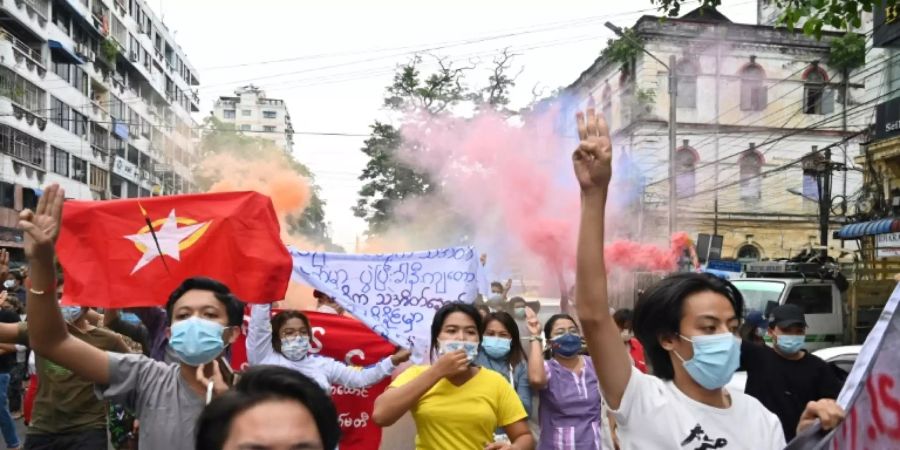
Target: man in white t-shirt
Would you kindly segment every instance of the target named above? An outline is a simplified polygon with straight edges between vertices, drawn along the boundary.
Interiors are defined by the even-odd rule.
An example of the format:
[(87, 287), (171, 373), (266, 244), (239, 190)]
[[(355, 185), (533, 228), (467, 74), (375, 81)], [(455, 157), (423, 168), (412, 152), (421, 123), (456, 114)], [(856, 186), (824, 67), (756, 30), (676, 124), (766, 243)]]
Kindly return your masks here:
[[(779, 420), (751, 396), (724, 388), (739, 365), (740, 345), (736, 335), (744, 305), (740, 292), (729, 282), (707, 274), (681, 273), (666, 278), (642, 295), (635, 307), (633, 325), (654, 375), (646, 375), (634, 369), (618, 328), (609, 310), (604, 252), (605, 207), (612, 170), (612, 148), (605, 120), (589, 108), (586, 117), (579, 112), (577, 118), (580, 143), (573, 156), (574, 169), (581, 188), (581, 216), (576, 269), (576, 308), (604, 399), (618, 424), (618, 435), (622, 449), (684, 449), (699, 450), (726, 449), (781, 450), (786, 445)], [(832, 429), (843, 419), (843, 411), (832, 399), (809, 404), (797, 429), (803, 429), (820, 419), (824, 429)]]

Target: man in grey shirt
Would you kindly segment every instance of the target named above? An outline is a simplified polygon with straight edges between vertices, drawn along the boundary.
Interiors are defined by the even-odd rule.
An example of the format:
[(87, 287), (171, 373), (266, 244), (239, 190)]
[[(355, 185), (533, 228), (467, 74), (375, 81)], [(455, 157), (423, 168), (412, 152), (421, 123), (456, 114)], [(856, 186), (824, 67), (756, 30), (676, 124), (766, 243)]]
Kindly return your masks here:
[(97, 385), (96, 389), (101, 396), (123, 403), (134, 411), (140, 423), (139, 448), (143, 450), (189, 450), (194, 448), (194, 426), (208, 397), (227, 392), (227, 368), (216, 361), (238, 335), (243, 316), (242, 306), (225, 285), (207, 278), (188, 278), (171, 295), (166, 306), (169, 318), (170, 346), (180, 362), (163, 364), (143, 355), (128, 355), (105, 352), (69, 334), (57, 303), (54, 258), (54, 247), (61, 224), (64, 191), (54, 184), (45, 190), (34, 212), (26, 210), (20, 216), (20, 225), (25, 231), (25, 253), (31, 267), (31, 287), (28, 292), (29, 341), (35, 352)]

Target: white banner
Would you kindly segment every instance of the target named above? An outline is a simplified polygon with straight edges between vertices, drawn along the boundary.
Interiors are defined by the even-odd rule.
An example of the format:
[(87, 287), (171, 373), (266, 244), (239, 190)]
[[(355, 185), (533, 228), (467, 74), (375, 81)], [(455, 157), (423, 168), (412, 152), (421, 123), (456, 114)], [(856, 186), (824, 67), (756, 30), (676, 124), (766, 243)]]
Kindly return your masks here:
[(388, 254), (348, 254), (301, 251), (291, 248), (295, 280), (304, 282), (332, 297), (348, 311), (377, 333), (396, 344), (412, 350), (414, 362), (427, 362), (430, 343), (430, 329), (434, 313), (446, 303), (457, 301), (473, 303), (478, 291), (478, 276), (479, 258), (472, 247), (457, 247), (410, 253)]
[(889, 233), (885, 234), (880, 234), (875, 236), (876, 244), (876, 257), (881, 258), (900, 256), (900, 233)]
[(900, 285), (892, 294), (879, 319), (863, 345), (852, 370), (837, 400), (846, 412), (846, 419), (835, 430), (823, 436), (821, 431), (804, 433), (791, 442), (787, 449), (793, 450), (856, 449), (900, 449), (900, 356), (900, 314), (896, 314), (900, 298)]

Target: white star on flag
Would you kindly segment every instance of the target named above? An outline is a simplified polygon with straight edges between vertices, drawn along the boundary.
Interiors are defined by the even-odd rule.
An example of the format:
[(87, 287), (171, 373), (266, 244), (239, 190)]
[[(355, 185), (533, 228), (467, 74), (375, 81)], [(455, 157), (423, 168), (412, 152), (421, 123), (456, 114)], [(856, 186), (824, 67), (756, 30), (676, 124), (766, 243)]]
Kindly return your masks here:
[(166, 221), (159, 230), (155, 232), (159, 245), (158, 249), (150, 230), (144, 233), (124, 236), (124, 238), (128, 239), (138, 244), (143, 245), (145, 249), (143, 254), (131, 273), (132, 275), (155, 259), (164, 255), (180, 261), (180, 255), (179, 246), (181, 242), (189, 237), (210, 222), (199, 223), (179, 228), (178, 229), (177, 218), (174, 208), (170, 213)]

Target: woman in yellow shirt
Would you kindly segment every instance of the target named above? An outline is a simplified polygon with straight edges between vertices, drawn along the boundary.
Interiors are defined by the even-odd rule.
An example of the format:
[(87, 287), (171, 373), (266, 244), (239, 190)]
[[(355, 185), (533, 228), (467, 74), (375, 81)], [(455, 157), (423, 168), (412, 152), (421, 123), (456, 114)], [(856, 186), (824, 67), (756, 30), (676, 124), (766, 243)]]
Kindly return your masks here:
[[(481, 316), (472, 305), (460, 303), (448, 303), (435, 313), (431, 330), (431, 352), (434, 363), (429, 366), (422, 365), (412, 366), (398, 376), (384, 393), (376, 399), (373, 415), (374, 422), (383, 427), (392, 425), (407, 411), (411, 412), (417, 427), (416, 450), (532, 450), (535, 442), (526, 423), (527, 415), (516, 393), (508, 381), (501, 374), (473, 365), (481, 340)], [(502, 427), (509, 441), (494, 440), (494, 429)]]

